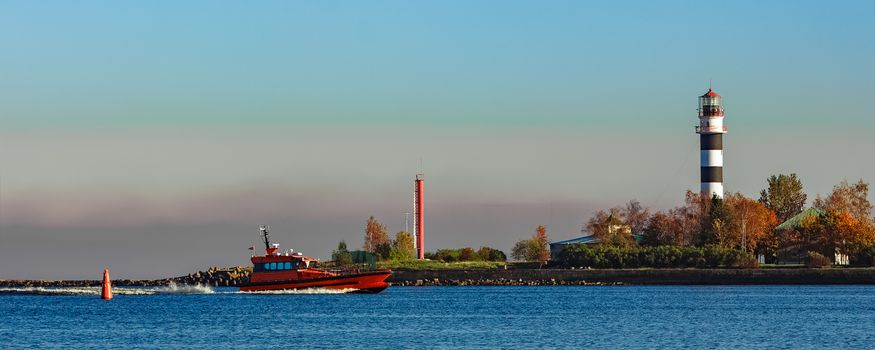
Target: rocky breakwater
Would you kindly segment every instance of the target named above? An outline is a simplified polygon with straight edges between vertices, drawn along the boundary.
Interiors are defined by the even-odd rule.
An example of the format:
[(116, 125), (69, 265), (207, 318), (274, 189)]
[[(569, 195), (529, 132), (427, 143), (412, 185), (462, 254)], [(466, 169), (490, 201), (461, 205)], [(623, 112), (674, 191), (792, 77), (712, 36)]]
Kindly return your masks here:
[(531, 269), (511, 270), (495, 269), (447, 270), (406, 270), (400, 269), (393, 271), (393, 275), (386, 280), (394, 286), (590, 286), (623, 285), (622, 281), (609, 281), (589, 280), (582, 278), (568, 278), (564, 276), (558, 276), (548, 273), (542, 273), (549, 270)]
[[(47, 288), (98, 287), (102, 285), (102, 280), (0, 280), (0, 288)], [(118, 279), (112, 281), (112, 286), (140, 286), (144, 287), (161, 286), (166, 286), (171, 283), (171, 279), (144, 280)]]
[(192, 285), (199, 284), (219, 287), (224, 286), (239, 286), (248, 282), (252, 267), (246, 267), (238, 266), (227, 268), (211, 267), (205, 271), (199, 271), (195, 273), (170, 279), (171, 282), (178, 284), (185, 284)]
[[(225, 268), (211, 267), (206, 270), (184, 276), (169, 278), (144, 280), (122, 279), (112, 280), (113, 286), (136, 287), (157, 287), (173, 285), (191, 285), (228, 286), (239, 286), (248, 282), (252, 268), (238, 266)], [(99, 280), (0, 280), (0, 288), (53, 288), (76, 287), (99, 287), (103, 282)]]
[(530, 280), (516, 279), (514, 280), (501, 278), (495, 279), (485, 278), (487, 279), (447, 279), (433, 278), (431, 279), (419, 279), (411, 281), (405, 280), (397, 280), (390, 283), (394, 286), (414, 286), (418, 287), (423, 286), (577, 286), (616, 285), (623, 285), (623, 282), (600, 282), (596, 281), (592, 282), (583, 280), (571, 281), (551, 279), (547, 280)]

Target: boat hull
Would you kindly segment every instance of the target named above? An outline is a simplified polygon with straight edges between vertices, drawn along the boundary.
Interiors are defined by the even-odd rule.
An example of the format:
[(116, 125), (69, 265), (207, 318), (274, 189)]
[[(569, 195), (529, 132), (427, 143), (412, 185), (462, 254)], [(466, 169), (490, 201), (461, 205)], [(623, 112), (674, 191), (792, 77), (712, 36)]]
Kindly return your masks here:
[(379, 293), (385, 289), (390, 285), (384, 280), (391, 275), (391, 271), (381, 270), (347, 275), (331, 276), (307, 279), (285, 280), (254, 282), (241, 286), (240, 291), (248, 292), (286, 290), (303, 289), (315, 289), (319, 288), (339, 290), (352, 290), (351, 293)]

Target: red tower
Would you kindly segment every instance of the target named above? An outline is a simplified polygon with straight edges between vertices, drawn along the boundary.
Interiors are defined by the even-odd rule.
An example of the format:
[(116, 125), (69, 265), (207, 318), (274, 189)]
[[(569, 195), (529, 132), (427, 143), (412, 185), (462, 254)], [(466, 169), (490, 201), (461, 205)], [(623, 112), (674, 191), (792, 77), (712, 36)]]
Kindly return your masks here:
[(414, 228), (416, 251), (417, 259), (424, 259), (424, 228), (423, 201), (424, 179), (424, 174), (417, 174), (415, 178), (414, 209)]

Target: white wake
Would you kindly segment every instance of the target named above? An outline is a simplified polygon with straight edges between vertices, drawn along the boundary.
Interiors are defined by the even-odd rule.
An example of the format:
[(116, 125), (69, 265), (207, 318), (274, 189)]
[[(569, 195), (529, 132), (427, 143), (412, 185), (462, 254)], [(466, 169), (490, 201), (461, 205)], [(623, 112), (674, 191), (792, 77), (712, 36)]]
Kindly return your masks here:
[[(114, 295), (150, 295), (173, 294), (234, 294), (257, 295), (304, 295), (327, 294), (343, 294), (357, 291), (351, 288), (345, 289), (310, 288), (306, 289), (286, 290), (256, 291), (249, 291), (247, 292), (235, 290), (225, 291), (217, 291), (207, 285), (198, 284), (194, 285), (184, 285), (170, 284), (171, 285), (160, 287), (113, 287), (112, 291)], [(14, 287), (10, 288), (0, 288), (0, 295), (6, 294), (29, 295), (43, 295), (70, 296), (99, 295), (101, 291), (101, 287)]]

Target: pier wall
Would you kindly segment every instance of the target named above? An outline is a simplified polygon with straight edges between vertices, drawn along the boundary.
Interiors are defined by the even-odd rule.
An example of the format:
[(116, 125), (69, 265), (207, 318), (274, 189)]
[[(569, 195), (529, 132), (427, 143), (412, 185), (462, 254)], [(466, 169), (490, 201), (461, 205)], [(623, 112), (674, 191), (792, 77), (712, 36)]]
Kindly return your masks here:
[(552, 269), (466, 270), (396, 270), (388, 280), (395, 285), (541, 285), (598, 284), (665, 285), (733, 285), (756, 284), (875, 284), (875, 269), (868, 268), (818, 269), (799, 268), (797, 269), (592, 269), (564, 270)]

